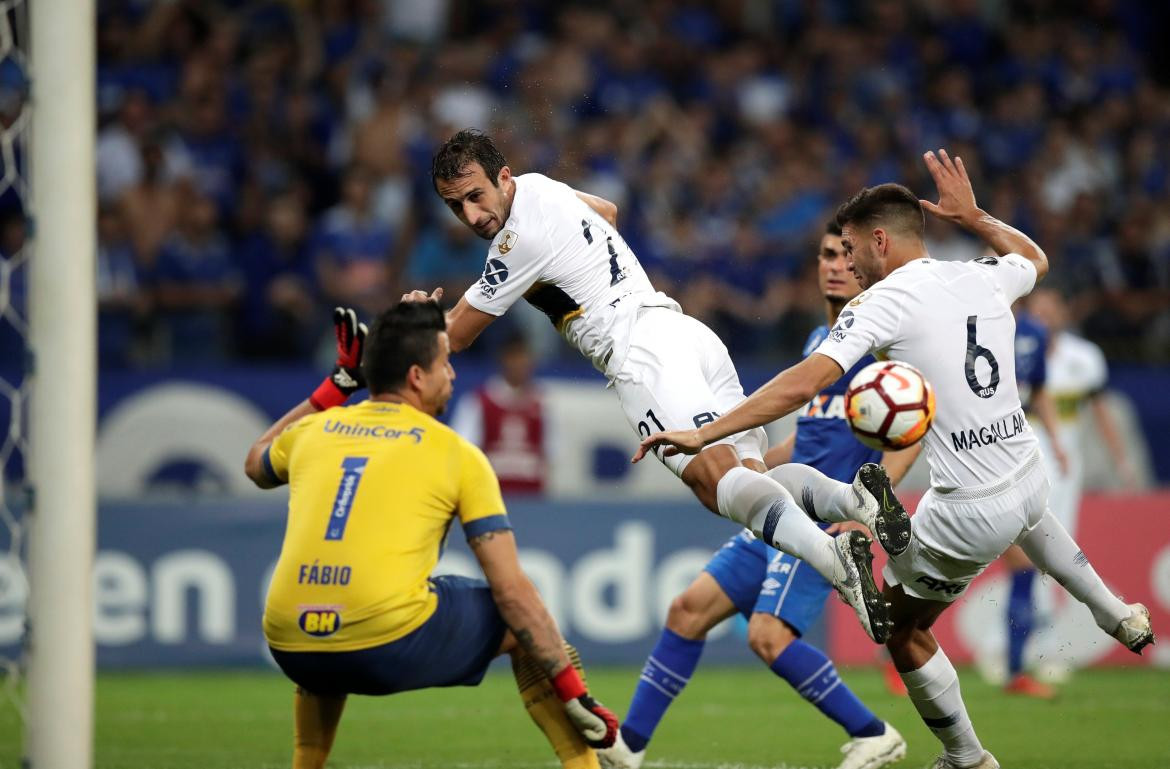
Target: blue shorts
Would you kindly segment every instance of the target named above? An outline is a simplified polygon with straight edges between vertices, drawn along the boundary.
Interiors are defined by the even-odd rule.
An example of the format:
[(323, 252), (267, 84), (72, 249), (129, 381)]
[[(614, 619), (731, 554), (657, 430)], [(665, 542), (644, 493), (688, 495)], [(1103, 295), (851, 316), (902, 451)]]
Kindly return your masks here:
[(799, 559), (770, 547), (745, 530), (730, 539), (711, 559), (705, 568), (745, 618), (750, 618), (751, 613), (768, 613), (781, 619), (798, 635), (803, 635), (819, 616), (833, 587), (815, 569)]
[(438, 576), (430, 581), (438, 600), (436, 611), (424, 624), (404, 637), (383, 645), (361, 650), (336, 652), (293, 652), (271, 649), (274, 659), (286, 675), (300, 687), (314, 694), (348, 694), (383, 695), (431, 687), (474, 686), (481, 681), (490, 663), (498, 654), (506, 629), (486, 581), (458, 576)]

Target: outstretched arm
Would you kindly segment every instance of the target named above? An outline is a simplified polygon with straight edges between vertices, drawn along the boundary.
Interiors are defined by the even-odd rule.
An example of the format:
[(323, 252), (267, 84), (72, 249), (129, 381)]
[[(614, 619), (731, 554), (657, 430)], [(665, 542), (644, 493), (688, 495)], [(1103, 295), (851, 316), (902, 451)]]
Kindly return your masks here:
[(1140, 483), (1137, 473), (1127, 454), (1125, 445), (1121, 438), (1121, 433), (1102, 393), (1098, 393), (1089, 398), (1090, 406), (1107, 448), (1117, 470), (1123, 488), (1132, 490), (1138, 487)]
[[(452, 354), (467, 349), (482, 332), (498, 317), (482, 311), (469, 304), (465, 297), (461, 297), (456, 306), (446, 313), (447, 330)], [(401, 296), (401, 302), (414, 301), (440, 301), (444, 293), (442, 288), (438, 287), (429, 295), (423, 290), (414, 290)]]
[(990, 215), (977, 206), (972, 186), (961, 158), (956, 157), (952, 160), (945, 150), (940, 149), (937, 158), (934, 152), (924, 153), (924, 160), (938, 188), (939, 200), (937, 204), (924, 200), (919, 201), (923, 208), (935, 216), (956, 223), (976, 235), (1001, 256), (1016, 252), (1032, 263), (1036, 270), (1036, 281), (1042, 279), (1048, 273), (1048, 260), (1042, 249), (1027, 235)]
[(656, 446), (666, 445), (665, 457), (680, 453), (695, 454), (708, 444), (734, 434), (769, 423), (791, 412), (807, 402), (818, 392), (842, 376), (844, 372), (837, 362), (823, 354), (813, 353), (799, 363), (783, 371), (723, 416), (697, 429), (659, 433), (650, 436), (643, 440), (632, 461), (637, 462)]
[(265, 460), (266, 451), (272, 443), (287, 427), (303, 417), (319, 411), (307, 398), (277, 420), (267, 431), (260, 436), (250, 449), (245, 461), (245, 473), (260, 489), (270, 489), (280, 486), (285, 483), (271, 471)]
[(562, 636), (533, 584), (520, 567), (514, 536), (510, 530), (494, 530), (473, 537), (468, 541), (483, 570), (500, 614), (519, 646), (541, 666), (564, 705), (569, 720), (590, 746), (597, 748), (611, 747), (617, 735), (618, 721), (613, 713), (590, 696), (583, 681), (569, 659)]
[(269, 461), (268, 449), (276, 438), (289, 426), (306, 415), (344, 404), (350, 395), (366, 386), (360, 366), (367, 329), (364, 323), (359, 322), (355, 310), (338, 307), (333, 311), (333, 321), (337, 344), (338, 357), (333, 372), (325, 378), (312, 395), (285, 414), (264, 432), (251, 447), (245, 460), (245, 473), (259, 488), (268, 489), (283, 485), (284, 480), (279, 477)]

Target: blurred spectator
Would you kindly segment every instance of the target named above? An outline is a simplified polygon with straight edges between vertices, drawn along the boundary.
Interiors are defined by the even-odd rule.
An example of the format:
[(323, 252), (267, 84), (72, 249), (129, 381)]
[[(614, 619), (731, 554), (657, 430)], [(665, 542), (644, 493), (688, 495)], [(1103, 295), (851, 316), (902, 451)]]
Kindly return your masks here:
[(99, 202), (116, 201), (129, 188), (139, 183), (143, 175), (142, 148), (152, 121), (151, 106), (147, 94), (142, 89), (133, 89), (126, 94), (118, 111), (118, 117), (99, 132), (96, 146), (98, 192)]
[(123, 369), (142, 357), (138, 339), (140, 328), (150, 307), (148, 294), (143, 290), (140, 272), (128, 234), (124, 215), (118, 207), (109, 204), (100, 206), (98, 213), (97, 264), (96, 284), (99, 316), (98, 353), (99, 366)]
[[(436, 144), (469, 124), (493, 132), (517, 172), (542, 171), (619, 202), (622, 231), (660, 287), (735, 336), (736, 358), (783, 354), (775, 339), (801, 303), (802, 250), (842, 199), (863, 185), (896, 180), (927, 191), (921, 152), (943, 146), (966, 155), (981, 203), (1035, 235), (1053, 259), (1052, 281), (1072, 292), (1078, 319), (1104, 312), (1106, 294), (1164, 272), (1170, 221), (1170, 72), (1157, 33), (1168, 17), (1161, 4), (1123, 0), (1076, 5), (1029, 0), (1007, 3), (884, 0), (873, 2), (480, 3), (410, 0), (204, 3), (176, 0), (163, 3), (103, 3), (98, 20), (101, 200), (119, 201), (139, 264), (149, 269), (161, 243), (177, 227), (176, 182), (188, 180), (219, 207), (218, 233), (256, 276), (257, 245), (272, 235), (266, 201), (303, 189), (311, 260), (323, 304), (348, 303), (372, 313), (395, 296), (397, 280), (460, 282), (474, 250), (434, 211), (428, 164)], [(1160, 299), (1141, 299), (1123, 334), (1095, 320), (1085, 327), (1112, 354), (1143, 361), (1165, 349)], [(0, 128), (11, 126), (28, 85), (17, 65), (0, 68)], [(951, 228), (931, 226), (932, 251), (941, 258), (967, 258), (975, 249)], [(1145, 257), (1118, 242), (1119, 229), (1134, 206), (1144, 206)], [(766, 281), (745, 281), (759, 259), (752, 237), (764, 241)], [(1, 205), (20, 209), (21, 187), (0, 185)]]
[(315, 296), (315, 277), (307, 241), (307, 225), (303, 201), (298, 193), (288, 192), (273, 198), (268, 204), (263, 228), (249, 239), (240, 253), (239, 263), (243, 273), (244, 287), (239, 316), (239, 351), (250, 359), (273, 359), (296, 360), (311, 356), (325, 323)]
[(1148, 205), (1139, 205), (1126, 212), (1119, 222), (1115, 247), (1105, 250), (1097, 266), (1102, 299), (1083, 324), (1089, 334), (1109, 344), (1114, 349), (1126, 349), (1129, 358), (1140, 357), (1144, 354), (1152, 359), (1166, 361), (1170, 356), (1170, 256), (1165, 250), (1155, 251), (1151, 236), (1153, 215)]
[(438, 209), (435, 215), (439, 222), (436, 226), (425, 228), (416, 241), (407, 262), (404, 280), (409, 286), (430, 289), (441, 286), (448, 292), (458, 292), (475, 281), (484, 268), (489, 242), (478, 237), (472, 230), (462, 223), (444, 207)]
[(174, 185), (166, 179), (165, 158), (161, 144), (153, 138), (149, 138), (141, 145), (142, 172), (138, 182), (126, 189), (121, 199), (121, 204), (131, 240), (140, 263), (149, 268), (153, 266), (163, 241), (176, 225), (180, 212), (179, 195)]
[(365, 316), (374, 316), (396, 298), (391, 296), (392, 280), (391, 266), (392, 252), (396, 244), (396, 234), (387, 223), (373, 217), (371, 176), (364, 168), (354, 166), (349, 169), (342, 184), (341, 202), (324, 213), (314, 240), (314, 261), (323, 296), (328, 303), (359, 308)]
[(461, 397), (452, 416), (451, 426), (463, 436), (483, 449), (499, 479), (504, 494), (538, 494), (544, 491), (547, 478), (551, 440), (540, 388), (534, 379), (534, 362), (526, 340), (521, 334), (513, 334), (505, 339), (498, 349), (499, 372), (477, 390)]
[(184, 186), (180, 200), (178, 226), (163, 244), (152, 273), (156, 306), (170, 359), (176, 362), (204, 363), (227, 360), (233, 350), (231, 330), (232, 313), (241, 294), (242, 282), (229, 242), (219, 229), (219, 214), (214, 200)]
[(219, 206), (221, 214), (229, 214), (237, 197), (237, 187), (242, 177), (243, 156), (239, 140), (228, 123), (225, 88), (222, 74), (211, 57), (206, 55), (191, 59), (185, 68), (182, 97), (179, 107), (180, 127), (166, 147), (167, 161), (174, 174), (191, 179), (200, 193), (210, 198)]

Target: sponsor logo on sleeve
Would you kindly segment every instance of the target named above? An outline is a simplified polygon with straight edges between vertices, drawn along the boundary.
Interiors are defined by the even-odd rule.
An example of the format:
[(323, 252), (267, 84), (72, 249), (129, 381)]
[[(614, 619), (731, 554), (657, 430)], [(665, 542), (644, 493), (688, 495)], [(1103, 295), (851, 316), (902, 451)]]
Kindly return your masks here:
[(985, 265), (993, 266), (997, 266), (999, 263), (999, 259), (994, 256), (987, 255), (979, 257), (974, 260), (977, 263)]
[(498, 290), (499, 286), (507, 280), (509, 273), (507, 265), (501, 259), (489, 258), (485, 266), (484, 272), (477, 284), (478, 289), (481, 295), (487, 298), (492, 298)]
[(829, 334), (829, 338), (839, 342), (845, 339), (847, 330), (851, 328), (855, 321), (855, 316), (852, 311), (846, 310), (839, 315), (837, 322)]

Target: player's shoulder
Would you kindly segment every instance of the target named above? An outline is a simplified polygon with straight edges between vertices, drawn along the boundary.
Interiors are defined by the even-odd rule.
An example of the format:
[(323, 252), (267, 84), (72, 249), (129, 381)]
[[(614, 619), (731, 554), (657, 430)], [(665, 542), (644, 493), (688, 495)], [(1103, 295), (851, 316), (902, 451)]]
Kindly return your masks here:
[(572, 194), (572, 188), (566, 184), (540, 173), (530, 172), (515, 177), (516, 189), (516, 202), (526, 207), (547, 203), (558, 198), (564, 198)]
[(1105, 358), (1103, 351), (1097, 344), (1083, 337), (1071, 332), (1065, 331), (1060, 334), (1058, 349), (1070, 358), (1076, 358), (1098, 363), (1104, 364)]
[(321, 423), (328, 418), (338, 416), (342, 411), (344, 407), (335, 407), (326, 410), (313, 412), (305, 415), (286, 426), (282, 432), (293, 436)]
[(1036, 268), (1032, 262), (1020, 254), (1012, 252), (1004, 255), (984, 255), (971, 260), (951, 263), (961, 266), (968, 271), (975, 272), (1002, 283), (1006, 281), (1010, 283), (1014, 283), (1020, 280), (1035, 280)]

